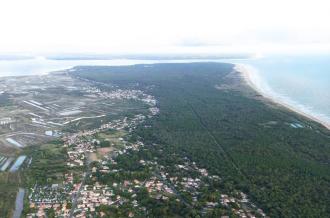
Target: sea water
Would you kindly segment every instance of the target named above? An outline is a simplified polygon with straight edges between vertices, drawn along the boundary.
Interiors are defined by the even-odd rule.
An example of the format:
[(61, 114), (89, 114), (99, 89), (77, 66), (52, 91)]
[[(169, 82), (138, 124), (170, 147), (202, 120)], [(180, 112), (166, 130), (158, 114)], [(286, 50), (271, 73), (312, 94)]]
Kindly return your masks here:
[(258, 89), (263, 90), (267, 94), (303, 112), (330, 123), (330, 55), (297, 55), (295, 56), (270, 56), (262, 58), (237, 61), (235, 62), (247, 65), (253, 76), (258, 78), (254, 78), (258, 83), (256, 84)]

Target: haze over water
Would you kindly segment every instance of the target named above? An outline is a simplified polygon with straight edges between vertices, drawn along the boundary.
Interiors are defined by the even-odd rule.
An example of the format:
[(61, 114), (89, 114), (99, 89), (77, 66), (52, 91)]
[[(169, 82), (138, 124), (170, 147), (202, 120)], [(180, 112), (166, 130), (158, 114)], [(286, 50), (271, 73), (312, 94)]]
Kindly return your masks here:
[(38, 57), (33, 59), (13, 60), (0, 60), (0, 77), (9, 76), (15, 76), (38, 75), (45, 74), (50, 72), (55, 71), (63, 70), (71, 68), (75, 66), (114, 66), (127, 65), (142, 64), (165, 63), (178, 63), (201, 62), (221, 61), (222, 60), (196, 59), (189, 59), (179, 60), (181, 59), (172, 60), (168, 59), (164, 60), (159, 59), (155, 60), (124, 59), (95, 60), (61, 60), (47, 59), (43, 57)]
[[(15, 76), (34, 75), (38, 75), (48, 73), (54, 71), (69, 69), (69, 68), (80, 65), (108, 65), (106, 66), (113, 65), (127, 65), (141, 63), (141, 61), (137, 60), (52, 60), (41, 57), (38, 57), (33, 59), (15, 60), (0, 60), (0, 77), (7, 76)], [(147, 62), (149, 61), (144, 61)]]

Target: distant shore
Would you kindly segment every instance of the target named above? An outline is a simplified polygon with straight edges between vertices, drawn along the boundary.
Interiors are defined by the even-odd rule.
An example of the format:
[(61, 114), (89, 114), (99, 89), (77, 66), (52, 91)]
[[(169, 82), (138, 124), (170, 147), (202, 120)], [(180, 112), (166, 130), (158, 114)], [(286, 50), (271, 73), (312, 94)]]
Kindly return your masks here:
[(289, 109), (290, 110), (295, 112), (301, 115), (319, 123), (323, 126), (329, 130), (330, 130), (330, 123), (323, 120), (313, 115), (309, 114), (294, 106), (280, 99), (276, 98), (266, 91), (261, 89), (256, 83), (255, 79), (252, 77), (254, 77), (253, 72), (249, 71), (245, 65), (241, 64), (236, 64), (234, 68), (235, 70), (236, 71), (240, 73), (247, 84), (261, 95), (267, 99), (275, 103), (283, 106)]

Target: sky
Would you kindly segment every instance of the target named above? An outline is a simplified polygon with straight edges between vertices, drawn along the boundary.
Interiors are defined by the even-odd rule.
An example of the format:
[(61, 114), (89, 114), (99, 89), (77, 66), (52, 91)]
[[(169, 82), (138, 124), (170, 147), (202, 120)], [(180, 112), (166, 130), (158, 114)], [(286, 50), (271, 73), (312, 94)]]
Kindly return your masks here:
[(12, 52), (41, 53), (56, 53), (60, 52), (75, 53), (165, 53), (177, 52), (196, 53), (251, 52), (256, 53), (272, 52), (276, 53), (287, 52), (330, 51), (330, 1), (320, 0), (213, 0), (114, 0), (0, 0), (0, 53)]

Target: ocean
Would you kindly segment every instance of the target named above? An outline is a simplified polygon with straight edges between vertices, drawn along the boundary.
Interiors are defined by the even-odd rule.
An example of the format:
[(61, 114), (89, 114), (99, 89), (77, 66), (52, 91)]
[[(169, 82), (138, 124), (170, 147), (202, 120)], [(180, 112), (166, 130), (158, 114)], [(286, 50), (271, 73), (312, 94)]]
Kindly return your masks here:
[(278, 99), (287, 104), (324, 121), (330, 123), (330, 55), (302, 55), (298, 56), (270, 56), (256, 59), (236, 60), (139, 60), (126, 59), (114, 60), (50, 60), (42, 57), (24, 60), (0, 60), (0, 77), (5, 76), (39, 75), (54, 71), (62, 70), (81, 65), (95, 65), (114, 66), (123, 65), (161, 63), (171, 63), (175, 62), (184, 63), (200, 61), (205, 61), (228, 62), (247, 65), (249, 71), (253, 72), (255, 84), (259, 89), (276, 99)]
[(301, 55), (297, 56), (270, 56), (262, 58), (236, 61), (233, 62), (237, 63), (247, 65), (247, 70), (251, 72), (254, 84), (260, 90), (275, 99), (277, 99), (284, 103), (305, 113), (328, 123), (330, 123), (330, 55)]

